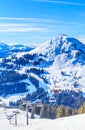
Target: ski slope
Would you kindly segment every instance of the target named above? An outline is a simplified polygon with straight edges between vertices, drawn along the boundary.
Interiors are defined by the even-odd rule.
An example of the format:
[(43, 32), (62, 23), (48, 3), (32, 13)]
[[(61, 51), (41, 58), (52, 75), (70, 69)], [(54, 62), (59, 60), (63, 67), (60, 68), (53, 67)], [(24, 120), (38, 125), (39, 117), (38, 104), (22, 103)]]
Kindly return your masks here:
[[(9, 124), (9, 122), (6, 117), (6, 115), (10, 115), (14, 110), (15, 109), (8, 109), (0, 108), (0, 130), (85, 130), (85, 114), (78, 115), (74, 116), (61, 118), (53, 120), (47, 119), (38, 119), (40, 118), (33, 119), (29, 119), (29, 124), (30, 125), (26, 126), (26, 117), (25, 112), (19, 110), (20, 113), (18, 114), (17, 119), (18, 124), (16, 127), (14, 124), (14, 117), (11, 121), (11, 124)], [(30, 117), (30, 114), (29, 115)]]

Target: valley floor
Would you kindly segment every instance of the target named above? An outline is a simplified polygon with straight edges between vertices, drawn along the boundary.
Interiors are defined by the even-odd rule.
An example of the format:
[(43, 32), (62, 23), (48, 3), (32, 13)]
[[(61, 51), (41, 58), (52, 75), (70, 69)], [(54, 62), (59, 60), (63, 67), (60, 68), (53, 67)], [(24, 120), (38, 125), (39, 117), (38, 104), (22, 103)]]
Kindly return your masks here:
[[(17, 117), (17, 126), (14, 125), (15, 118), (12, 118), (11, 123), (10, 125), (9, 122), (7, 118), (7, 116), (11, 115), (13, 113), (14, 109), (8, 109), (0, 108), (0, 130), (85, 130), (85, 114), (78, 115), (74, 116), (61, 118), (53, 120), (47, 119), (39, 119), (37, 116), (37, 119), (29, 119), (29, 124), (30, 125), (26, 126), (26, 113), (22, 111), (18, 111), (20, 112)], [(30, 114), (29, 115), (30, 117)]]

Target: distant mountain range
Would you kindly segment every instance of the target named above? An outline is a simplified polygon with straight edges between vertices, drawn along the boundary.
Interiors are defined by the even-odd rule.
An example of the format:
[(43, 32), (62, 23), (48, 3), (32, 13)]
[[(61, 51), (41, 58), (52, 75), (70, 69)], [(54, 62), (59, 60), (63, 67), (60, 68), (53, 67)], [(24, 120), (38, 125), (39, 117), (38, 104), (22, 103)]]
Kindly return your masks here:
[(11, 55), (14, 55), (18, 52), (29, 51), (35, 48), (33, 47), (32, 47), (21, 45), (10, 45), (12, 46), (2, 43), (0, 43), (0, 58), (5, 58)]
[(31, 48), (27, 46), (21, 45), (11, 46), (5, 45), (7, 44), (0, 43), (0, 95), (2, 96), (6, 96), (10, 94), (14, 94), (25, 93), (31, 94), (34, 92), (39, 91), (42, 89), (49, 92), (54, 89), (61, 90), (69, 89), (70, 90), (79, 90), (79, 89), (85, 92), (85, 72), (84, 74), (85, 66), (85, 45), (78, 40), (76, 39), (63, 34), (64, 35), (60, 35), (54, 39), (47, 41), (41, 45), (35, 48)]

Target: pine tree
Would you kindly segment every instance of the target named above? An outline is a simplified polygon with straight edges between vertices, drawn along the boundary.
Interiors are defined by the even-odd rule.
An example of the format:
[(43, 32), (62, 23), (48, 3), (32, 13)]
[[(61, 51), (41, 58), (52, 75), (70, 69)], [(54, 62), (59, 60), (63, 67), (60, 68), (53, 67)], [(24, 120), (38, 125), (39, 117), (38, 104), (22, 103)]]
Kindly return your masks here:
[(73, 109), (72, 111), (72, 115), (77, 115), (78, 114), (78, 110), (77, 109)]
[(40, 114), (40, 118), (45, 118), (46, 117), (46, 113), (47, 105), (44, 104), (41, 109)]
[(72, 114), (72, 109), (70, 107), (66, 107), (65, 110), (66, 117), (67, 116), (71, 116)]
[(62, 117), (66, 116), (65, 115), (65, 107), (64, 106), (60, 106), (58, 109), (57, 116), (57, 118)]
[(50, 106), (48, 106), (46, 114), (47, 114), (47, 118), (51, 119), (52, 117), (52, 110)]
[(34, 115), (35, 114), (34, 109), (32, 109), (31, 114), (31, 119), (34, 119), (35, 118)]
[(79, 114), (85, 113), (85, 101), (78, 111)]
[(36, 105), (34, 105), (31, 112), (31, 118), (34, 119), (35, 118), (34, 114), (36, 113)]
[(51, 110), (49, 106), (50, 105), (44, 104), (41, 109), (40, 114), (40, 118), (49, 118), (51, 115)]
[(56, 118), (57, 108), (54, 104), (52, 107), (52, 113), (51, 111), (52, 115), (52, 119), (55, 119)]

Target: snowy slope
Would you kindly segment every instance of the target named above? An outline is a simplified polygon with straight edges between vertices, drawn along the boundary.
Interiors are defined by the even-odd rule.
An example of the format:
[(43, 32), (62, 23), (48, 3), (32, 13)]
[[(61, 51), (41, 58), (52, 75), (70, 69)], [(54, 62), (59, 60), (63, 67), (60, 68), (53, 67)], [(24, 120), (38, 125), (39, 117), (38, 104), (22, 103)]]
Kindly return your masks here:
[(54, 87), (62, 89), (80, 89), (85, 92), (85, 80), (84, 82), (85, 76), (84, 70), (85, 68), (85, 45), (78, 40), (76, 39), (63, 34), (64, 35), (60, 35), (56, 38), (46, 42), (38, 47), (31, 51), (30, 50), (30, 54), (38, 54), (39, 58), (42, 54), (42, 56), (45, 62), (44, 61), (43, 65), (41, 64), (39, 65), (44, 66), (45, 70), (47, 70), (48, 74), (46, 75), (45, 76), (46, 79), (48, 79), (51, 85), (50, 87)]
[[(17, 120), (18, 124), (16, 127), (14, 124), (14, 117), (11, 121), (11, 124), (9, 124), (9, 120), (8, 122), (6, 115), (8, 115), (12, 114), (13, 111), (16, 111), (14, 110), (0, 108), (0, 130), (16, 130), (14, 129), (19, 130), (29, 130), (27, 129), (34, 130), (58, 130), (56, 129), (61, 130), (84, 130), (85, 128), (85, 121), (84, 123), (85, 118), (85, 114), (78, 115), (69, 117), (61, 118), (53, 120), (47, 119), (29, 119), (29, 124), (30, 125), (26, 126), (26, 119), (25, 112), (19, 111), (20, 112), (17, 117)], [(29, 115), (30, 117), (30, 114)]]
[[(26, 52), (16, 52), (18, 53), (14, 56), (7, 57), (6, 59), (0, 61), (1, 65), (0, 67), (1, 73), (0, 71), (1, 78), (0, 76), (1, 89), (4, 88), (6, 89), (2, 92), (1, 93), (0, 91), (1, 95), (15, 94), (29, 92), (27, 93), (31, 93), (35, 91), (39, 88), (44, 88), (45, 91), (56, 88), (57, 89), (66, 89), (79, 90), (79, 89), (85, 92), (85, 72), (84, 74), (85, 66), (85, 45), (78, 40), (76, 39), (63, 34), (64, 35), (60, 35), (54, 39), (47, 41), (41, 45), (30, 51)], [(10, 91), (7, 90), (9, 86), (10, 90)], [(19, 88), (17, 86), (20, 86), (20, 90)], [(14, 87), (13, 91), (12, 88), (12, 87)], [(9, 75), (11, 75), (11, 79), (10, 77)], [(7, 88), (6, 86), (7, 84)], [(24, 84), (24, 88), (23, 86)], [(12, 90), (12, 94), (11, 92)]]

